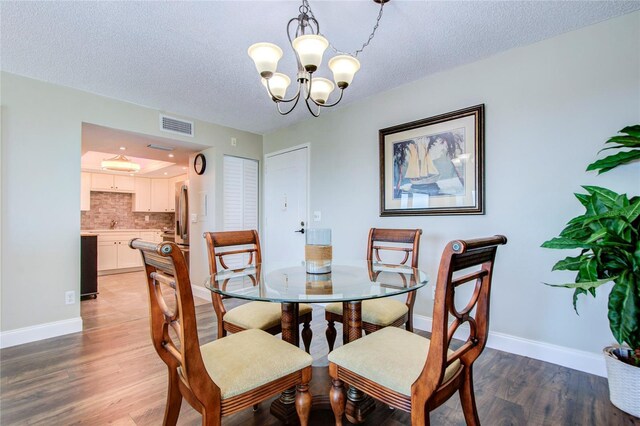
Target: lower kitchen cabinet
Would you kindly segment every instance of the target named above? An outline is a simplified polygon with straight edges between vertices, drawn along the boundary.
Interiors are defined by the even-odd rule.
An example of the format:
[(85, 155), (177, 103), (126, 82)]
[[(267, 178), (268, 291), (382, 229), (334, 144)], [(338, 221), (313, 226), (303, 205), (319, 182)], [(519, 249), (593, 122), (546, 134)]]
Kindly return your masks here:
[(99, 237), (98, 246), (98, 271), (101, 271), (113, 269), (118, 269), (118, 248), (117, 241), (100, 241)]
[(118, 269), (133, 268), (143, 266), (141, 255), (138, 250), (131, 249), (128, 244), (131, 239), (140, 237), (140, 233), (109, 233), (99, 234), (98, 241), (98, 272)]

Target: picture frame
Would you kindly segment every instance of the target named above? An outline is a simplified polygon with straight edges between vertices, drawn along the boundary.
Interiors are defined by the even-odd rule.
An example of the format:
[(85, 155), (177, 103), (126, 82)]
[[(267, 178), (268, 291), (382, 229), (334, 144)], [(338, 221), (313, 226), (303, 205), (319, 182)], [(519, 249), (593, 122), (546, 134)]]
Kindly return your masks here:
[(475, 106), (379, 130), (380, 174), (380, 216), (431, 215), (479, 215), (484, 213), (484, 103)]

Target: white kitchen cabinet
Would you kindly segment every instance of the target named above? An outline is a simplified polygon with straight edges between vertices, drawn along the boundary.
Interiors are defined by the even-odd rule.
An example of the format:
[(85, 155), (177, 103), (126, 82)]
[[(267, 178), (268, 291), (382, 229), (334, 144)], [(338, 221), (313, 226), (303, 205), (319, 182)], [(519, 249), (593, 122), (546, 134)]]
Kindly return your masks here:
[(168, 193), (169, 179), (151, 179), (151, 211), (156, 212), (168, 212), (169, 210)]
[(113, 175), (96, 173), (91, 173), (91, 191), (114, 191), (114, 182)]
[(91, 180), (91, 173), (85, 172), (81, 172), (81, 211), (90, 211), (90, 202)]
[[(130, 248), (128, 244), (131, 239), (132, 238), (127, 238), (128, 239), (117, 241), (117, 267), (118, 269), (135, 267), (142, 266), (142, 258), (139, 250), (135, 250)], [(133, 236), (135, 238), (138, 236)]]
[(118, 248), (117, 241), (102, 241), (98, 238), (98, 255), (97, 265), (98, 271), (110, 270), (118, 268)]
[(141, 231), (140, 234), (140, 238), (145, 241), (149, 241), (159, 243), (163, 241), (162, 236), (163, 232), (161, 231)]
[(98, 272), (119, 269), (131, 268), (143, 266), (141, 255), (138, 250), (131, 249), (128, 244), (131, 239), (140, 237), (141, 232), (107, 232), (98, 234)]
[(180, 182), (187, 181), (188, 177), (185, 173), (184, 175), (177, 176), (173, 178), (169, 179), (168, 192), (168, 203), (169, 207), (168, 212), (175, 212), (175, 206), (176, 202), (175, 197), (175, 183)]
[(142, 178), (134, 177), (134, 184), (133, 209), (134, 212), (151, 212), (151, 179), (147, 178)]
[(116, 192), (127, 192), (129, 193), (134, 192), (134, 177), (130, 176), (106, 174), (102, 173), (91, 173), (91, 191)]
[(114, 175), (114, 189), (119, 192), (134, 192), (135, 188), (135, 184), (134, 182), (135, 178), (131, 176)]

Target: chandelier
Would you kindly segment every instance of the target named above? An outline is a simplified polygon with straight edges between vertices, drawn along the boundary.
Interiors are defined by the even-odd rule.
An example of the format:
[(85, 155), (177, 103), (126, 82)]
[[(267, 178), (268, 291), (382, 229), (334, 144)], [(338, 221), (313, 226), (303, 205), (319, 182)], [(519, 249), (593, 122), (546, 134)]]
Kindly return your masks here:
[(125, 172), (138, 172), (140, 169), (140, 164), (130, 161), (126, 156), (122, 155), (117, 155), (115, 157), (101, 161), (101, 168), (104, 170), (118, 171)]
[[(248, 48), (248, 54), (254, 62), (263, 84), (272, 100), (276, 104), (278, 112), (282, 115), (289, 114), (296, 106), (302, 96), (309, 111), (313, 116), (318, 117), (321, 109), (336, 106), (342, 99), (344, 90), (351, 84), (355, 74), (361, 68), (357, 57), (372, 40), (381, 20), (384, 4), (390, 0), (372, 0), (380, 5), (380, 10), (373, 30), (366, 42), (353, 54), (337, 51), (320, 32), (318, 22), (315, 18), (307, 0), (302, 0), (298, 16), (288, 21), (287, 28), (287, 35), (291, 46), (295, 53), (297, 64), (297, 72), (296, 79), (298, 84), (295, 95), (287, 99), (286, 92), (291, 83), (291, 79), (285, 74), (276, 72), (278, 62), (283, 55), (282, 49), (275, 44), (263, 42), (254, 44)], [(333, 72), (334, 83), (328, 79), (313, 76), (320, 66), (325, 50), (330, 46), (337, 54), (328, 61), (328, 67)], [(330, 94), (335, 90), (336, 85), (340, 91), (338, 98), (329, 104)], [(282, 104), (292, 103), (289, 109), (283, 110)], [(291, 30), (295, 23), (295, 33)]]

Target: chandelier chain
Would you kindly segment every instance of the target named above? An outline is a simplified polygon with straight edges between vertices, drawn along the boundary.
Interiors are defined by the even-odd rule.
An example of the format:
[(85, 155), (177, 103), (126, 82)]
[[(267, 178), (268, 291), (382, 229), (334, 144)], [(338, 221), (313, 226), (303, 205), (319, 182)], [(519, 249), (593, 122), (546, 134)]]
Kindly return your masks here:
[[(381, 19), (383, 15), (383, 8), (386, 1), (382, 1), (380, 4), (380, 9), (374, 26), (371, 33), (368, 38), (363, 44), (361, 48), (357, 50), (353, 53), (345, 52), (338, 49), (329, 41), (329, 45), (334, 52), (340, 54), (347, 54), (351, 56), (356, 57), (368, 46), (374, 37), (377, 30), (379, 26)], [(308, 0), (302, 0), (302, 6), (308, 10), (308, 14), (315, 20), (316, 19), (310, 6)], [(319, 35), (325, 35), (319, 32)], [(326, 37), (328, 41), (328, 37)]]

